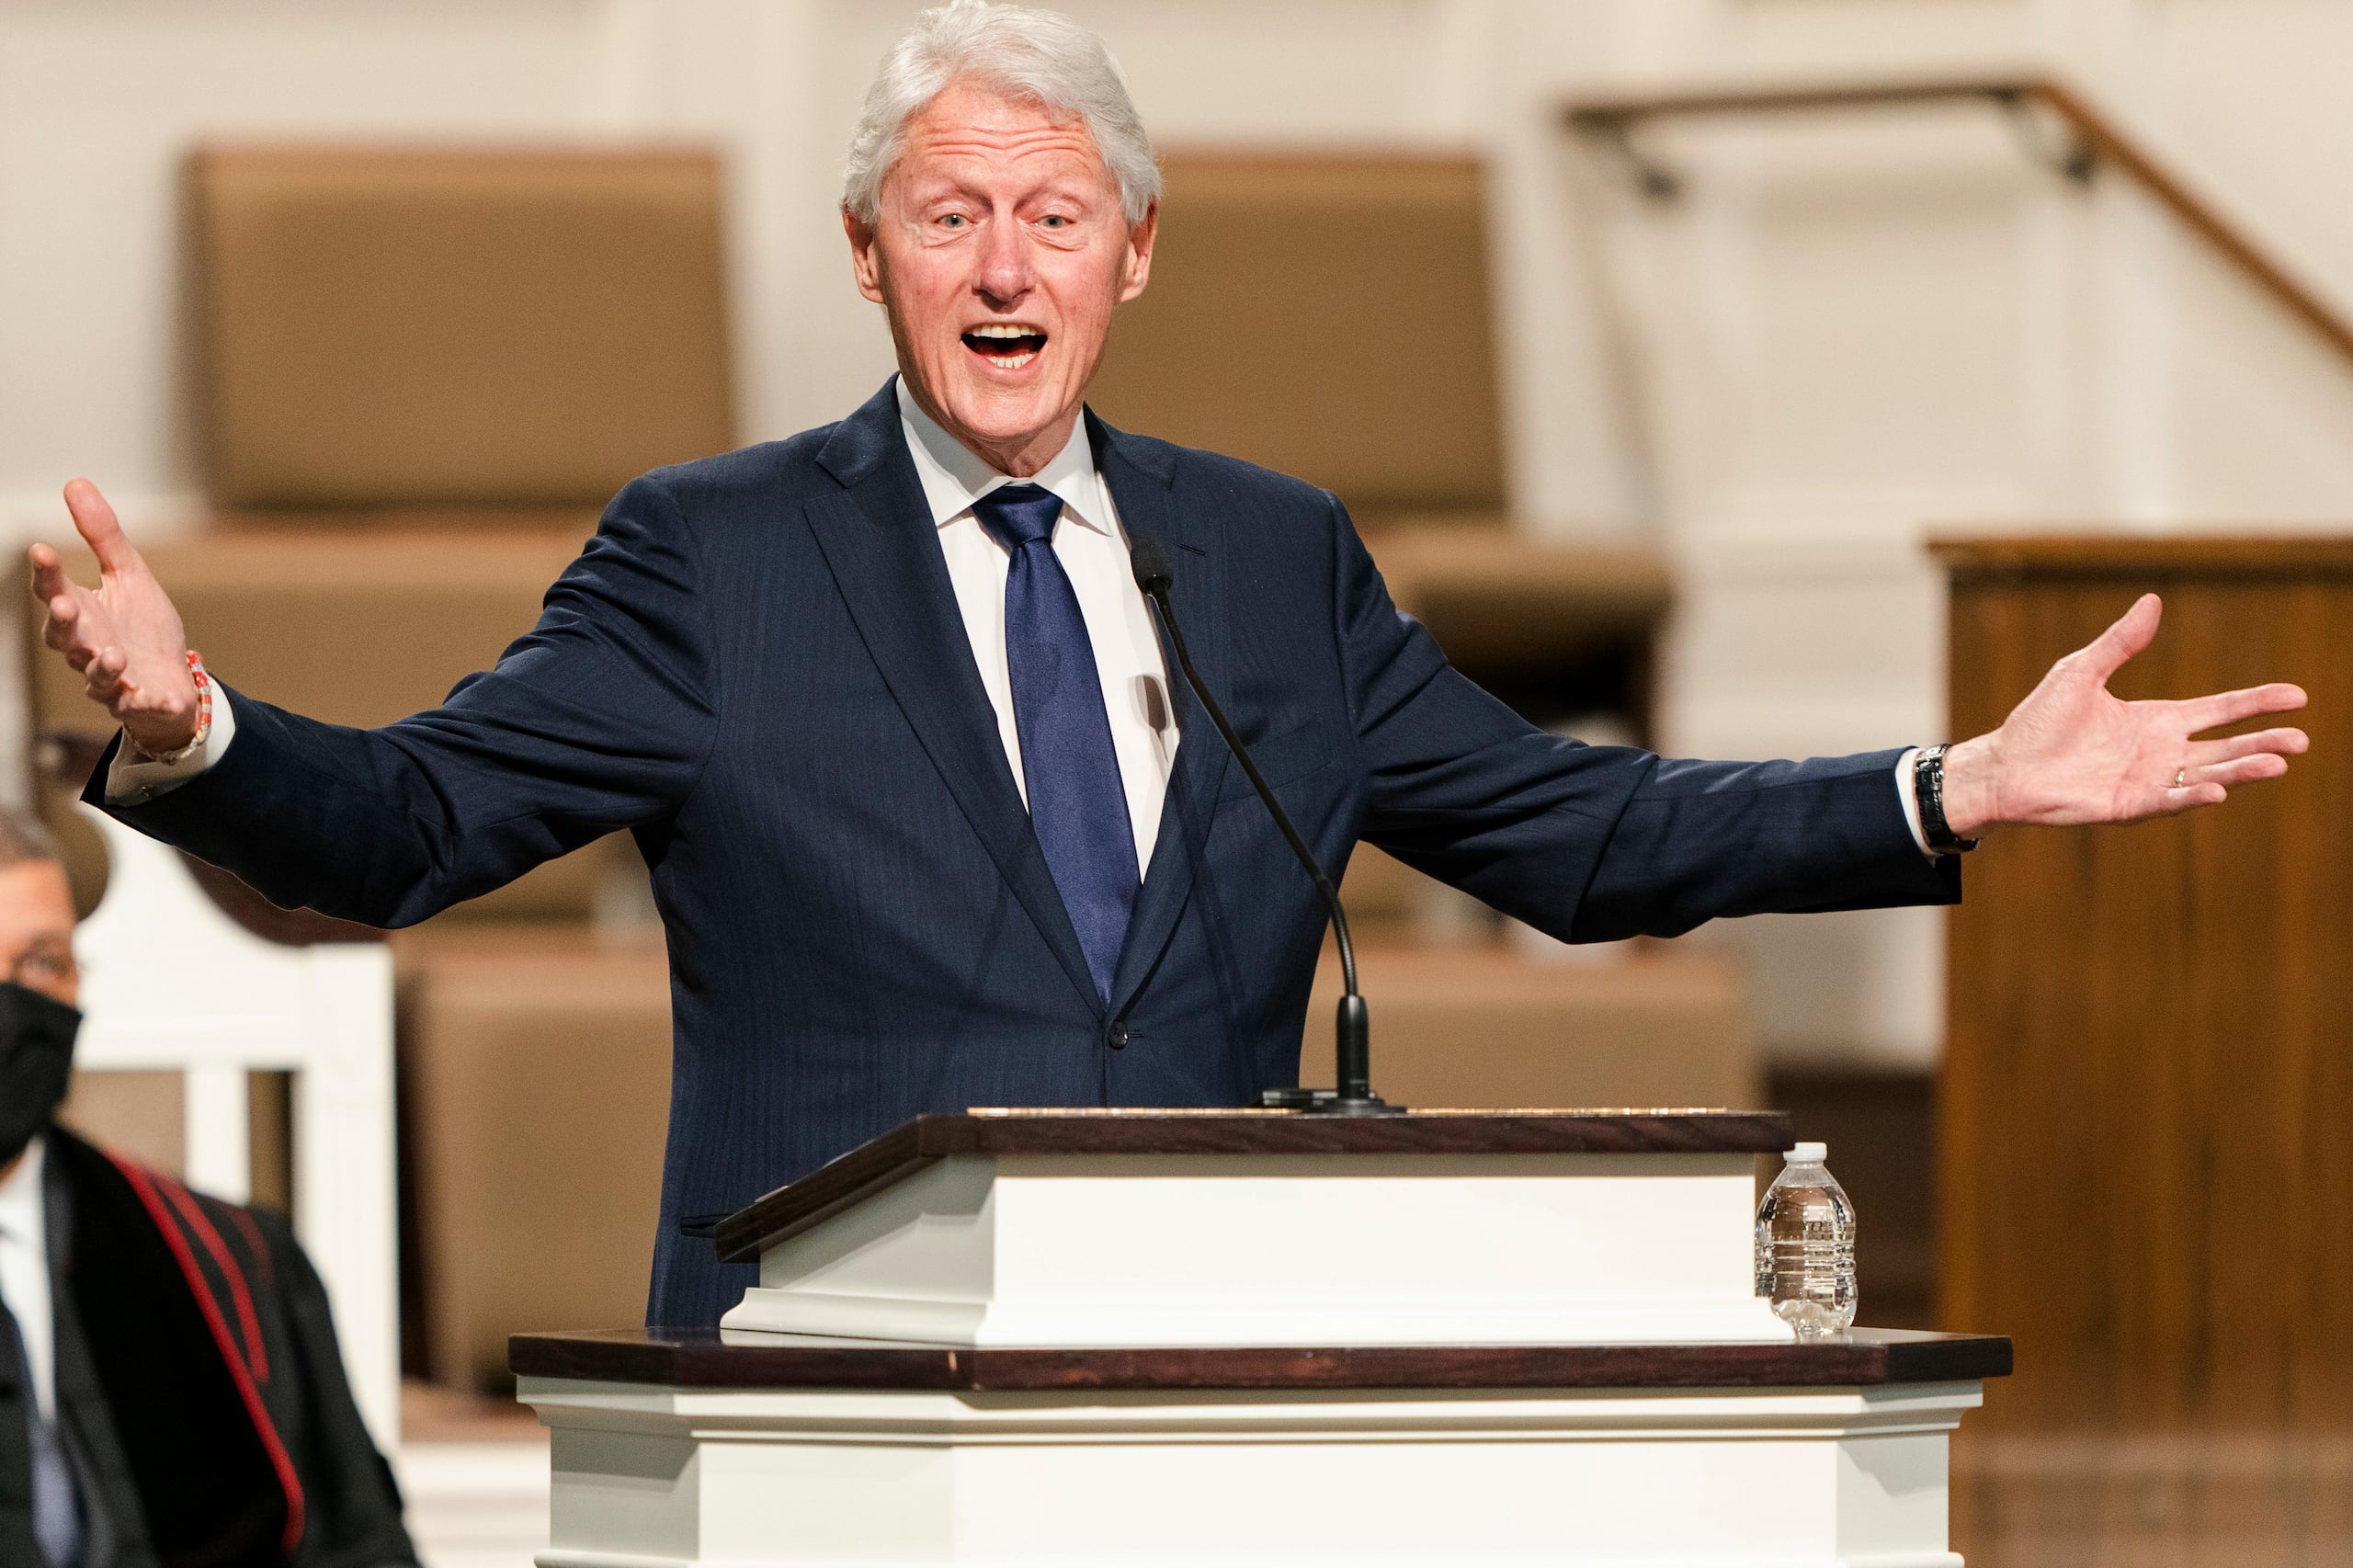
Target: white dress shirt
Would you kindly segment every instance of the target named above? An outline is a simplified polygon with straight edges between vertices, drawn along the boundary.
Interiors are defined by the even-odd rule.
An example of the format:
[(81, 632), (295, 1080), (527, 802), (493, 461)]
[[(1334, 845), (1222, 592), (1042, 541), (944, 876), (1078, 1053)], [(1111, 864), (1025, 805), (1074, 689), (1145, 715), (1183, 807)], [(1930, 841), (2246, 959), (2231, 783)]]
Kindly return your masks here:
[(1005, 598), (1011, 555), (979, 522), (973, 503), (1006, 483), (1027, 483), (1047, 489), (1064, 502), (1051, 546), (1071, 583), (1088, 630), (1129, 810), (1141, 878), (1153, 855), (1178, 736), (1153, 611), (1134, 581), (1126, 540), (1079, 417), (1061, 452), (1024, 482), (1003, 475), (949, 435), (916, 404), (902, 380), (896, 386), (903, 427), (938, 533), (982, 682), (996, 714), (1000, 737), (1017, 784), (1027, 793), (1005, 641)]
[(44, 1158), (43, 1140), (34, 1137), (14, 1171), (0, 1185), (0, 1298), (16, 1319), (40, 1412), (46, 1421), (55, 1417), (54, 1335), (51, 1282), (47, 1253), (46, 1219), (42, 1176)]

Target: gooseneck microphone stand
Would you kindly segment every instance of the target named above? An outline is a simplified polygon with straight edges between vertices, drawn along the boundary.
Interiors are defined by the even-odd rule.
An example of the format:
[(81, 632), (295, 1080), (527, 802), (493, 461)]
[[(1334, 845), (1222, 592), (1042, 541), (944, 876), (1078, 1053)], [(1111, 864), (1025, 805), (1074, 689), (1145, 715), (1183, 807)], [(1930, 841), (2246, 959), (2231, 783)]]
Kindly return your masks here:
[(1353, 945), (1345, 912), (1336, 890), (1250, 756), (1196, 668), (1169, 599), (1174, 575), (1165, 550), (1153, 540), (1140, 540), (1131, 547), (1131, 561), (1136, 585), (1156, 608), (1183, 676), (1232, 754), (1242, 768), (1327, 907), (1341, 962), (1344, 993), (1337, 1005), (1336, 1022), (1336, 1091), (1331, 1094), (1300, 1089), (1266, 1090), (1265, 1103), (1312, 1114), (1365, 1116), (1400, 1115), (1405, 1108), (1390, 1105), (1372, 1091), (1370, 1081), (1369, 1009), (1359, 991)]

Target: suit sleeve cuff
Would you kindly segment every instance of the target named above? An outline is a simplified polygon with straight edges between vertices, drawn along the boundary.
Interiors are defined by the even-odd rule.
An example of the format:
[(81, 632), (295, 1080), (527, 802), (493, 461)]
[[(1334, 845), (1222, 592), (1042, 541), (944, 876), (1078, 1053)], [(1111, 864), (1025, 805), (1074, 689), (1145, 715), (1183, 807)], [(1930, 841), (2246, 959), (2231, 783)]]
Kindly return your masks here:
[(151, 801), (208, 771), (220, 761), (235, 737), (233, 709), (225, 688), (215, 684), (210, 728), (202, 743), (178, 759), (167, 763), (142, 756), (124, 734), (119, 738), (107, 773), (104, 800), (108, 806), (134, 806)]

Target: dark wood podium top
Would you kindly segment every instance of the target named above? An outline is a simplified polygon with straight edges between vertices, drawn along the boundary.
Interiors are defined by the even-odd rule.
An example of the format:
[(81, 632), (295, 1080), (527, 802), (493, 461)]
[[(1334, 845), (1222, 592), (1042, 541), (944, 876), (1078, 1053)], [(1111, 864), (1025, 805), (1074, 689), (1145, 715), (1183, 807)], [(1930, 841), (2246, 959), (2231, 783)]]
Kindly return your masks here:
[(2353, 535), (2131, 535), (2109, 532), (2029, 536), (1949, 536), (1930, 540), (1929, 551), (1955, 579), (2012, 578), (2145, 579), (2159, 577), (2341, 579), (2353, 574)]
[(766, 1247), (938, 1159), (958, 1154), (1030, 1155), (1241, 1155), (1781, 1153), (1791, 1143), (1791, 1124), (1786, 1113), (1702, 1109), (1553, 1110), (1421, 1110), (1392, 1117), (1356, 1118), (1257, 1109), (975, 1109), (961, 1114), (920, 1116), (839, 1157), (800, 1180), (777, 1189), (721, 1221), (713, 1234), (722, 1261), (755, 1261)]
[(2009, 1375), (2013, 1350), (2008, 1337), (1858, 1329), (1839, 1342), (1718, 1345), (1686, 1344), (1296, 1348), (965, 1349), (757, 1336), (759, 1343), (724, 1343), (716, 1329), (631, 1329), (512, 1336), (509, 1368), (519, 1376), (710, 1389), (850, 1388), (954, 1392), (1194, 1389), (1741, 1389), (1878, 1386), (1970, 1381)]

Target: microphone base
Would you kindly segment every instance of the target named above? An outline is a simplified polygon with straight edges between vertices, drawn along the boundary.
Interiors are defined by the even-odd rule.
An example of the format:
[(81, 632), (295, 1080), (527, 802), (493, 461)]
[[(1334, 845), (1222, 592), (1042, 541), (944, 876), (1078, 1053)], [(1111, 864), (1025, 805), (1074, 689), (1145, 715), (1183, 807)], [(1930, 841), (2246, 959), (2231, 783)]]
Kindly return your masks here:
[(1405, 1115), (1409, 1108), (1391, 1104), (1376, 1095), (1342, 1098), (1336, 1090), (1298, 1087), (1262, 1090), (1261, 1107), (1291, 1110), (1302, 1115), (1346, 1117), (1381, 1117)]

